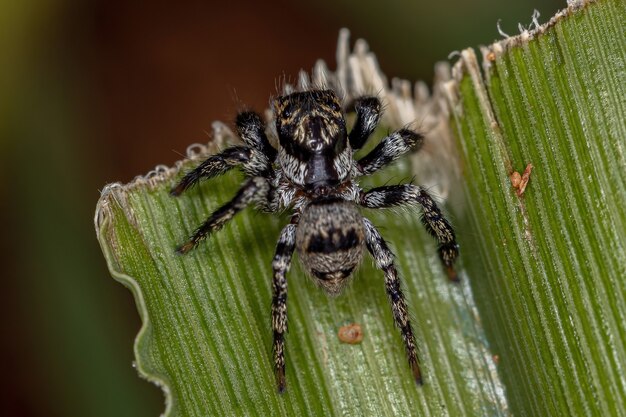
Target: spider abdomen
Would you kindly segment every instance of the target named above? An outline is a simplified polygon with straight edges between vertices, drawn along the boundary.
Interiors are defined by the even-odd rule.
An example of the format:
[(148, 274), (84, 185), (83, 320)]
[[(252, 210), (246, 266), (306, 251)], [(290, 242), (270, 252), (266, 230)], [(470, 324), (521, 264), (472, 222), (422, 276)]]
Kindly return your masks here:
[(341, 199), (327, 199), (313, 202), (304, 209), (301, 216), (296, 234), (296, 245), (301, 262), (305, 269), (317, 284), (330, 295), (338, 295), (346, 285), (362, 258), (365, 234), (362, 217), (355, 204)]

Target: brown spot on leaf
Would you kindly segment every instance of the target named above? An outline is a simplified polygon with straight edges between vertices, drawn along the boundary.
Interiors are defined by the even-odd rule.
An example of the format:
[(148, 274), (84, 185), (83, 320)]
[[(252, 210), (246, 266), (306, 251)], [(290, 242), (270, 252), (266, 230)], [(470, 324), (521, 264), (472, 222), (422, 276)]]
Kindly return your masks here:
[(363, 332), (360, 324), (356, 323), (352, 323), (345, 326), (340, 327), (338, 331), (338, 336), (340, 341), (344, 343), (353, 344), (357, 344), (361, 342), (363, 338)]
[(511, 183), (513, 187), (517, 189), (518, 188), (520, 183), (521, 183), (521, 175), (519, 172), (515, 171), (510, 175), (510, 177)]
[(511, 181), (512, 186), (517, 190), (516, 192), (519, 198), (524, 194), (526, 187), (530, 179), (531, 172), (533, 168), (533, 164), (528, 164), (525, 169), (523, 173), (521, 174), (515, 170), (509, 177)]

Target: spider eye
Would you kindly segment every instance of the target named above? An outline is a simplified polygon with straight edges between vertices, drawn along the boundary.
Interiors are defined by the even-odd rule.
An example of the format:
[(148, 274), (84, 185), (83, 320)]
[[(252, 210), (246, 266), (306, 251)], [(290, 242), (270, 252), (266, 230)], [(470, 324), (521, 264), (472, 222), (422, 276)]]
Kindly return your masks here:
[(337, 102), (333, 101), (331, 101), (330, 106), (332, 110), (337, 112), (341, 112), (341, 107)]
[(287, 104), (284, 108), (282, 112), (282, 116), (286, 118), (288, 118), (292, 116), (295, 110), (295, 108), (294, 104)]

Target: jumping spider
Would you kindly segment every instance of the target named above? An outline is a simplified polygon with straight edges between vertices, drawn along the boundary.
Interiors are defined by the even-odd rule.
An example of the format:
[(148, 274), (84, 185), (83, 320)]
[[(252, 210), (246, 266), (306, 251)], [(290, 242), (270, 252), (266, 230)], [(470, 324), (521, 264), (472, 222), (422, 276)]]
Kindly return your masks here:
[(291, 207), (294, 213), (290, 222), (281, 231), (273, 261), (273, 295), (271, 313), (273, 333), (274, 364), (279, 393), (285, 389), (284, 335), (287, 329), (287, 272), (295, 249), (304, 267), (315, 283), (333, 297), (341, 293), (361, 260), (364, 245), (373, 256), (376, 266), (384, 271), (386, 289), (396, 325), (400, 328), (411, 370), (417, 383), (423, 382), (413, 333), (393, 254), (373, 224), (361, 215), (358, 206), (369, 208), (385, 208), (398, 206), (421, 207), (423, 225), (439, 244), (439, 256), (451, 280), (457, 279), (453, 266), (458, 250), (453, 229), (433, 200), (423, 188), (412, 184), (382, 186), (365, 191), (357, 184), (357, 178), (377, 172), (408, 151), (420, 149), (424, 137), (412, 130), (402, 129), (388, 135), (370, 153), (358, 160), (353, 159), (354, 152), (361, 149), (378, 124), (381, 114), (381, 103), (376, 97), (363, 97), (355, 101), (356, 121), (352, 130), (348, 133), (339, 98), (332, 90), (312, 89), (275, 98), (272, 102), (279, 142), (278, 151), (271, 145), (265, 134), (265, 126), (258, 114), (251, 112), (241, 112), (236, 119), (237, 132), (246, 145), (231, 147), (209, 158), (189, 173), (172, 189), (171, 194), (177, 196), (202, 179), (216, 176), (240, 165), (247, 179), (232, 200), (215, 211), (177, 251), (182, 254), (189, 251), (210, 234), (220, 229), (238, 212), (252, 203), (264, 212), (277, 212)]

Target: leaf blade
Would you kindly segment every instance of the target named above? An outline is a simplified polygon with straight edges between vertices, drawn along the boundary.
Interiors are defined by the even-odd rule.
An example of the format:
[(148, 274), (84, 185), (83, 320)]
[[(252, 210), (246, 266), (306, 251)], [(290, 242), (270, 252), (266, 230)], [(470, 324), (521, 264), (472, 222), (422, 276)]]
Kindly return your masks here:
[[(418, 311), (417, 334), (423, 353), (427, 384), (417, 388), (410, 375), (399, 332), (394, 328), (381, 273), (367, 259), (344, 296), (331, 301), (307, 280), (297, 262), (291, 270), (289, 303), (290, 329), (287, 338), (287, 393), (276, 395), (271, 363), (269, 305), (271, 298), (268, 269), (282, 220), (250, 211), (243, 212), (229, 226), (187, 256), (175, 256), (173, 247), (225, 198), (240, 180), (235, 174), (201, 187), (176, 200), (166, 195), (174, 177), (170, 175), (154, 184), (115, 188), (101, 200), (100, 240), (118, 279), (135, 278), (139, 288), (133, 288), (137, 299), (145, 299), (144, 323), (150, 323), (150, 331), (142, 331), (136, 343), (139, 369), (153, 378), (160, 374), (170, 396), (168, 415), (244, 414), (251, 415), (358, 415), (363, 412), (389, 416), (421, 410), (425, 415), (438, 414), (442, 404), (454, 415), (475, 415), (478, 409), (493, 415), (506, 415), (504, 401), (495, 388), (500, 387), (468, 294), (469, 286), (451, 286), (444, 277), (432, 243), (414, 214), (367, 213), (375, 224), (385, 225), (381, 232), (398, 248), (398, 264), (411, 310)], [(367, 338), (359, 345), (341, 345), (336, 335), (337, 327), (350, 321), (361, 322)]]
[[(624, 284), (618, 278), (626, 272), (624, 226), (624, 137), (623, 88), (624, 41), (617, 22), (624, 17), (623, 3), (611, 1), (585, 3), (575, 14), (572, 9), (531, 36), (509, 40), (485, 50), (485, 84), (471, 53), (464, 53), (463, 65), (466, 76), (460, 80), (463, 113), (451, 99), (465, 171), (464, 187), (465, 201), (470, 207), (460, 232), (463, 247), (478, 247), (483, 266), (469, 265), (470, 276), (485, 276), (483, 281), (472, 281), (485, 327), (496, 352), (509, 359), (499, 368), (508, 391), (513, 413), (527, 415), (623, 415), (626, 389), (619, 376), (626, 356), (624, 349)], [(522, 198), (517, 197), (507, 178), (515, 168), (521, 171), (528, 162), (534, 164), (530, 184)], [(474, 98), (482, 93), (491, 99), (485, 106)], [(478, 243), (476, 237), (495, 233), (495, 238)]]

